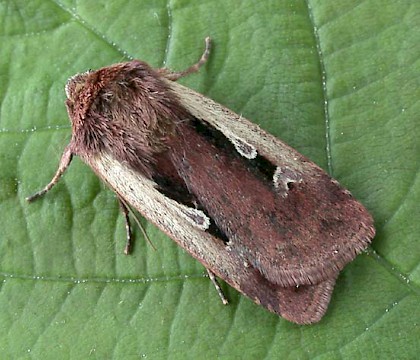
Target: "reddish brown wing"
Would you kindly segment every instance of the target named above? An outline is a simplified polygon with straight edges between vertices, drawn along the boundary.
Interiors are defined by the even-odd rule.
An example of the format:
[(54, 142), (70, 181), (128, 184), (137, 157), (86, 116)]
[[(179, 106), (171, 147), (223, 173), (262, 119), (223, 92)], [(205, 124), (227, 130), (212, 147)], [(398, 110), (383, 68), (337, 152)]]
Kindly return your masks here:
[[(273, 182), (275, 166), (263, 167), (267, 163), (260, 164), (261, 159), (247, 159), (236, 151), (233, 145), (219, 133), (213, 129), (206, 128), (196, 120), (182, 122), (178, 127), (178, 135), (170, 138), (168, 156), (184, 182), (189, 193), (193, 194), (203, 210), (207, 213), (227, 240), (226, 244), (232, 252), (238, 253), (243, 260), (260, 271), (269, 281), (284, 286), (315, 284), (332, 278), (367, 245), (371, 235), (371, 220), (366, 210), (335, 182), (316, 166), (312, 170), (312, 174), (294, 174), (290, 167), (285, 175), (289, 179), (301, 177), (300, 181), (290, 182), (288, 190), (279, 190)], [(158, 171), (163, 174), (168, 170), (163, 166)], [(283, 164), (275, 164), (281, 168)]]
[[(181, 97), (180, 101), (196, 118), (201, 119), (212, 129), (219, 129), (226, 141), (214, 140), (221, 137), (213, 131), (200, 133), (183, 123), (178, 138), (172, 139), (171, 145), (174, 162), (188, 186), (229, 239), (229, 247), (240, 254), (244, 260), (257, 268), (271, 282), (285, 286), (305, 284), (315, 284), (331, 278), (368, 245), (374, 235), (373, 221), (366, 209), (335, 181), (316, 165), (288, 146), (245, 119), (207, 98), (178, 84), (170, 85)], [(237, 144), (238, 140), (246, 144), (240, 148), (254, 147), (258, 155), (252, 159), (248, 159), (237, 151), (237, 146), (230, 146), (230, 142)], [(232, 142), (232, 132), (236, 137)]]

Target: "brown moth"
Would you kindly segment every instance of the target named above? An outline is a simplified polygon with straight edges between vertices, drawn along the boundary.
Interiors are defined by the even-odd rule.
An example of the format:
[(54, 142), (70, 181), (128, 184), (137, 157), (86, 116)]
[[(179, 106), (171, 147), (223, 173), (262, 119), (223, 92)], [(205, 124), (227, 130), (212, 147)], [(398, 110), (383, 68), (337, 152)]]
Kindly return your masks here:
[(66, 105), (72, 125), (72, 137), (62, 156), (58, 170), (49, 184), (40, 192), (28, 198), (29, 202), (49, 191), (70, 164), (73, 155), (78, 155), (118, 195), (127, 221), (128, 251), (130, 247), (130, 229), (127, 216), (128, 206), (134, 208), (168, 235), (205, 266), (222, 299), (226, 301), (215, 280), (215, 274), (255, 302), (295, 323), (306, 324), (319, 321), (326, 311), (339, 271), (369, 244), (374, 235), (373, 220), (365, 208), (323, 170), (293, 149), (247, 120), (208, 98), (174, 81), (197, 70), (208, 58), (210, 41), (207, 37), (205, 51), (199, 62), (182, 72), (174, 73), (164, 69), (154, 69), (144, 62), (135, 60), (76, 75), (68, 80)]

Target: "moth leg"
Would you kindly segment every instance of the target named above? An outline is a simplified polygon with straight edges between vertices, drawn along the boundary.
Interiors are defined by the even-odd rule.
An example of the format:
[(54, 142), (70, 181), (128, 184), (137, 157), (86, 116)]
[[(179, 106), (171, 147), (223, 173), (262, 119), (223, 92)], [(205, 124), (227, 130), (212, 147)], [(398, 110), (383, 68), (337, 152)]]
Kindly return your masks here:
[(126, 245), (124, 250), (124, 254), (129, 255), (132, 251), (134, 243), (134, 240), (132, 236), (132, 230), (129, 216), (130, 210), (135, 221), (139, 227), (144, 237), (150, 244), (154, 250), (156, 250), (155, 246), (154, 246), (140, 221), (136, 215), (129, 206), (124, 200), (124, 199), (117, 194), (117, 198), (122, 212), (125, 220), (126, 234)]
[(228, 304), (228, 301), (223, 292), (218, 282), (214, 273), (210, 270), (206, 268), (208, 274), (210, 279), (215, 287), (221, 300), (224, 305)]
[(210, 53), (211, 45), (211, 41), (210, 37), (206, 37), (205, 40), (205, 49), (199, 61), (188, 68), (182, 71), (178, 72), (173, 72), (168, 69), (164, 68), (163, 69), (159, 69), (159, 72), (168, 79), (173, 81), (177, 81), (177, 80), (190, 74), (198, 71), (202, 65), (204, 65), (207, 61)]
[(59, 165), (59, 167), (51, 181), (40, 191), (32, 195), (27, 197), (26, 200), (29, 202), (31, 202), (42, 196), (46, 193), (58, 182), (60, 178), (69, 166), (72, 160), (73, 154), (70, 145), (68, 145), (65, 149), (62, 155)]
[(129, 210), (124, 201), (119, 197), (118, 196), (118, 200), (120, 207), (120, 208), (125, 220), (126, 236), (126, 244), (124, 250), (124, 254), (128, 256), (131, 252), (133, 247), (133, 243), (131, 226), (129, 216)]

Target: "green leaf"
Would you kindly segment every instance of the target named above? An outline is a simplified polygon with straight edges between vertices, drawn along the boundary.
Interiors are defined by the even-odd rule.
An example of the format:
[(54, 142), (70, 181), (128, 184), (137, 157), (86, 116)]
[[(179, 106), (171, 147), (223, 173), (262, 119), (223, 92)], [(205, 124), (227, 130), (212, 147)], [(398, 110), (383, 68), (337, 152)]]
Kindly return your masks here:
[[(2, 358), (73, 358), (170, 359), (197, 358), (251, 359), (416, 358), (420, 350), (420, 176), (420, 129), (418, 115), (420, 111), (420, 2), (402, 0), (328, 1), (180, 1), (73, 1), (11, 0), (0, 2), (1, 27), (0, 74), (0, 222), (2, 226), (0, 238), (0, 352)], [(89, 168), (76, 159), (60, 183), (45, 197), (30, 205), (24, 198), (48, 183), (55, 171), (62, 151), (72, 135), (64, 104), (64, 83), (75, 73), (138, 57), (156, 67), (166, 66), (178, 71), (197, 61), (208, 35), (214, 40), (210, 61), (200, 72), (181, 81), (262, 126), (322, 166), (350, 190), (370, 210), (375, 219), (377, 234), (368, 253), (360, 256), (340, 274), (328, 312), (319, 324), (299, 327), (273, 315), (223, 284), (231, 303), (223, 307), (202, 266), (151, 225), (145, 225), (157, 252), (143, 240), (139, 230), (133, 256), (123, 256), (125, 227), (113, 194), (101, 184)]]

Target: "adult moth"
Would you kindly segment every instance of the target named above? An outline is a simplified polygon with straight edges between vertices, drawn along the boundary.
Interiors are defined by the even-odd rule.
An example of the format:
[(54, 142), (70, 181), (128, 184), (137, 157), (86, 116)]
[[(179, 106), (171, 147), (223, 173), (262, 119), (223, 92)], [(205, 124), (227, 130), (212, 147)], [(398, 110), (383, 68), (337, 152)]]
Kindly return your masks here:
[(118, 195), (127, 221), (128, 241), (131, 237), (126, 206), (134, 208), (156, 225), (204, 265), (215, 284), (214, 275), (218, 276), (255, 302), (295, 323), (306, 324), (319, 321), (325, 312), (339, 271), (369, 244), (374, 235), (373, 221), (367, 210), (323, 170), (293, 149), (247, 120), (208, 98), (174, 81), (197, 70), (208, 60), (211, 39), (207, 38), (205, 50), (199, 62), (182, 72), (171, 72), (166, 69), (154, 69), (144, 62), (135, 60), (76, 75), (68, 80), (66, 87), (66, 106), (72, 125), (72, 137), (63, 154), (56, 174), (45, 188), (27, 199), (31, 201), (48, 192), (68, 167), (73, 155), (78, 155)]

